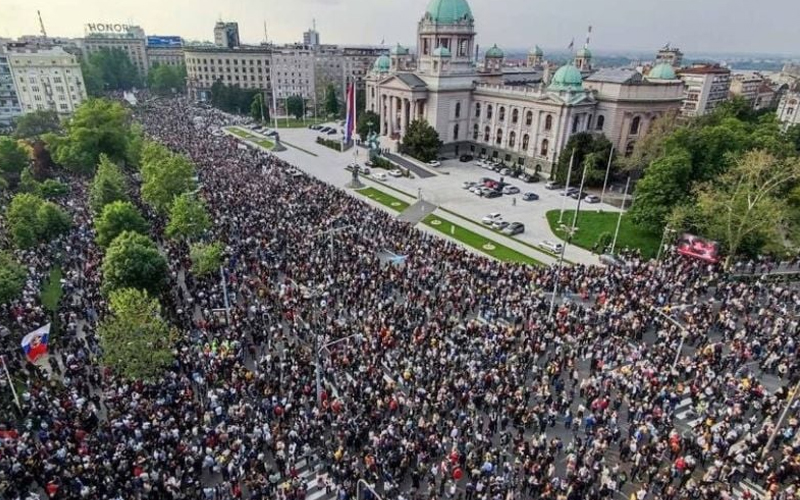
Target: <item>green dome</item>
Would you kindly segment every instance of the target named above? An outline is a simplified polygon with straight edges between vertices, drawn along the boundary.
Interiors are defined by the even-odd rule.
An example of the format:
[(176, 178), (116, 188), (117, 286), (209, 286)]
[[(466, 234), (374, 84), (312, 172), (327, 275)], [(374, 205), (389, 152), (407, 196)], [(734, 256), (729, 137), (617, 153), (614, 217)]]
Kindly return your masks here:
[(537, 45), (535, 45), (535, 47), (529, 51), (529, 54), (535, 56), (543, 56), (544, 54), (542, 49)]
[(390, 50), (391, 55), (408, 55), (409, 53), (409, 49), (402, 46), (398, 43), (397, 45)]
[(433, 52), (433, 56), (444, 57), (451, 57), (451, 53), (449, 49), (441, 46), (436, 48)]
[(391, 62), (388, 56), (382, 55), (376, 59), (374, 65), (373, 63), (372, 71), (376, 73), (385, 73), (389, 72), (391, 66)]
[(504, 57), (504, 53), (496, 44), (488, 50), (487, 51), (485, 55), (485, 57), (499, 58), (503, 58)]
[(584, 47), (577, 51), (576, 57), (589, 58), (593, 57), (591, 52), (588, 48)]
[(647, 75), (647, 79), (652, 80), (675, 80), (677, 76), (673, 68), (670, 64), (666, 63), (660, 63), (652, 68)]
[(560, 91), (567, 91), (578, 92), (583, 90), (582, 80), (582, 76), (579, 70), (571, 63), (563, 66), (557, 70), (547, 90)]
[(425, 13), (430, 16), (431, 20), (435, 23), (440, 24), (453, 24), (465, 20), (474, 20), (469, 6), (466, 0), (430, 0)]

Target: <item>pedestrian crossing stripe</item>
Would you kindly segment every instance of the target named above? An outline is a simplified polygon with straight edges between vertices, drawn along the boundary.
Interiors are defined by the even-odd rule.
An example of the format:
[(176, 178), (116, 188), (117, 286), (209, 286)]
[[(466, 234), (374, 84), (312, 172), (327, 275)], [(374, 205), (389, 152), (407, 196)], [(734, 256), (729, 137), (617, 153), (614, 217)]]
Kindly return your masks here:
[(336, 498), (336, 491), (331, 491), (330, 496), (326, 491), (324, 480), (329, 476), (326, 472), (318, 476), (317, 470), (323, 467), (321, 463), (315, 467), (309, 464), (308, 460), (304, 458), (295, 463), (295, 468), (298, 472), (298, 477), (306, 484), (306, 500), (331, 500)]

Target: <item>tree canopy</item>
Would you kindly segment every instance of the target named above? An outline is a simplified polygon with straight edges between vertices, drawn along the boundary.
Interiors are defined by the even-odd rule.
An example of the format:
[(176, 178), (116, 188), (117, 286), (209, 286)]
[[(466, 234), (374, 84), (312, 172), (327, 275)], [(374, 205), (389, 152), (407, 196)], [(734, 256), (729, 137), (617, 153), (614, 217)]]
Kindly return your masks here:
[(438, 155), (441, 142), (437, 131), (424, 120), (415, 120), (410, 123), (403, 139), (402, 146), (404, 152), (421, 161), (426, 162), (434, 160)]
[(150, 69), (147, 76), (149, 89), (159, 95), (167, 95), (174, 92), (181, 93), (184, 91), (186, 82), (186, 71), (185, 66), (174, 66), (159, 64)]
[(356, 133), (360, 136), (362, 140), (365, 140), (371, 131), (378, 131), (380, 126), (380, 118), (378, 114), (372, 111), (368, 110), (358, 115)]
[[(601, 186), (605, 178), (605, 173), (608, 166), (608, 159), (611, 152), (612, 145), (606, 137), (584, 132), (571, 136), (560, 156), (557, 163), (555, 175), (556, 182), (566, 185), (572, 154), (574, 150), (574, 157), (570, 179), (570, 185), (577, 187), (580, 183), (584, 165), (586, 169), (585, 186)], [(614, 165), (612, 160), (612, 170)]]
[[(100, 50), (89, 55), (87, 66), (96, 68), (97, 74), (90, 77), (95, 79), (98, 74), (102, 85), (101, 90), (129, 90), (135, 87), (141, 87), (141, 78), (137, 69), (131, 61), (129, 55), (122, 48), (116, 47), (112, 48), (101, 48)], [(96, 82), (91, 82), (94, 87)]]
[(130, 231), (125, 231), (115, 238), (108, 247), (103, 262), (103, 291), (109, 293), (114, 290), (125, 288), (134, 288), (147, 291), (153, 294), (158, 294), (165, 285), (168, 271), (168, 266), (165, 258), (159, 251), (155, 243), (146, 236)]
[(256, 121), (261, 122), (265, 122), (269, 121), (270, 117), (269, 111), (269, 107), (264, 101), (264, 97), (262, 93), (258, 93), (253, 96), (250, 108), (250, 116)]
[(0, 251), (0, 304), (7, 304), (19, 296), (24, 286), (27, 275), (26, 271), (9, 253)]
[(184, 193), (175, 199), (170, 210), (170, 219), (165, 231), (166, 235), (171, 238), (183, 238), (191, 240), (199, 237), (210, 227), (211, 221), (205, 207), (204, 203), (193, 195), (188, 193)]
[(124, 232), (128, 231), (147, 236), (149, 225), (136, 207), (130, 201), (115, 201), (105, 205), (100, 215), (96, 217), (94, 222), (96, 234), (96, 240), (99, 246), (104, 247), (108, 247), (115, 238)]
[(220, 241), (208, 244), (198, 243), (191, 245), (190, 250), (190, 258), (192, 262), (191, 271), (197, 276), (206, 276), (218, 270), (222, 263), (224, 252), (224, 247)]
[(339, 104), (336, 87), (332, 84), (328, 84), (326, 88), (325, 97), (325, 111), (327, 115), (332, 116), (337, 116), (339, 113)]
[(16, 246), (20, 248), (30, 248), (40, 242), (49, 241), (66, 232), (71, 224), (71, 217), (62, 209), (55, 204), (30, 193), (19, 193), (11, 200), (6, 213), (6, 217), (10, 233)]
[(25, 114), (16, 119), (15, 123), (14, 136), (18, 138), (34, 138), (50, 132), (58, 132), (61, 128), (61, 123), (58, 113), (54, 110), (36, 110)]
[(304, 117), (305, 113), (305, 103), (304, 98), (298, 95), (287, 97), (286, 102), (286, 110), (288, 115), (293, 116), (298, 120)]
[(89, 205), (95, 214), (99, 214), (107, 204), (115, 201), (128, 199), (126, 180), (120, 169), (115, 163), (111, 162), (105, 154), (101, 154), (100, 161), (91, 186), (89, 194)]
[(228, 86), (218, 80), (212, 84), (211, 91), (211, 104), (221, 110), (231, 113), (243, 114), (251, 112), (252, 103), (254, 98), (261, 91), (254, 89), (243, 89), (236, 85)]
[(24, 168), (28, 166), (30, 162), (30, 158), (26, 149), (15, 140), (9, 137), (0, 137), (0, 172), (9, 182), (14, 183)]
[(172, 205), (175, 198), (184, 193), (192, 191), (196, 185), (194, 180), (195, 170), (190, 160), (184, 156), (170, 154), (166, 157), (161, 156), (161, 150), (156, 148), (145, 151), (145, 160), (142, 165), (142, 177), (143, 181), (141, 191), (142, 199), (155, 210), (162, 214), (167, 214)]

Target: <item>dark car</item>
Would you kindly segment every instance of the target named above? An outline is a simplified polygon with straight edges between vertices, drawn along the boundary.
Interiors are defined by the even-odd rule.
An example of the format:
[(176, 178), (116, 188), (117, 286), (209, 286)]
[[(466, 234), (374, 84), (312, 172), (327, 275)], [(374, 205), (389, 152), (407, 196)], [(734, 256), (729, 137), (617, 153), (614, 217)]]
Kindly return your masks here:
[(583, 197), (587, 193), (583, 192), (580, 192), (580, 191), (576, 189), (575, 191), (569, 194), (570, 198), (577, 200)]
[(327, 132), (327, 135), (333, 135), (337, 134), (337, 130), (333, 129), (332, 129)]
[(484, 196), (486, 198), (496, 198), (502, 196), (501, 192), (495, 189), (494, 189), (487, 191)]
[(464, 154), (459, 157), (459, 161), (462, 162), (468, 162), (473, 161), (474, 157), (472, 155)]
[(523, 195), (523, 200), (526, 201), (535, 201), (539, 199), (539, 197), (536, 193), (530, 192), (528, 192)]
[(579, 192), (579, 189), (574, 187), (570, 187), (560, 192), (561, 196), (571, 196), (575, 193)]
[(519, 222), (513, 222), (505, 227), (502, 231), (502, 233), (507, 235), (511, 235), (511, 236), (523, 233), (525, 231), (525, 227), (523, 223)]

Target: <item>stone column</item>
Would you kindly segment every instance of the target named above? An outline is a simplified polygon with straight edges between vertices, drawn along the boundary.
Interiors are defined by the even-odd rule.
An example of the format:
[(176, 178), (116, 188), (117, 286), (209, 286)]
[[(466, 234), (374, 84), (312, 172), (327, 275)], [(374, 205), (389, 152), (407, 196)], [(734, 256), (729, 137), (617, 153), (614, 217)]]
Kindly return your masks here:
[(408, 127), (408, 123), (409, 101), (404, 98), (401, 101), (401, 135), (405, 135)]
[(384, 110), (386, 104), (386, 100), (384, 95), (379, 95), (378, 102), (378, 106), (379, 122), (378, 126), (380, 133), (380, 135), (385, 136), (387, 132), (386, 119), (386, 114)]
[(418, 101), (419, 100), (415, 99), (412, 102), (412, 121), (418, 119)]
[(389, 96), (389, 106), (388, 104), (389, 111), (388, 124), (389, 130), (388, 132), (390, 136), (394, 134), (396, 116), (395, 100), (394, 96)]

